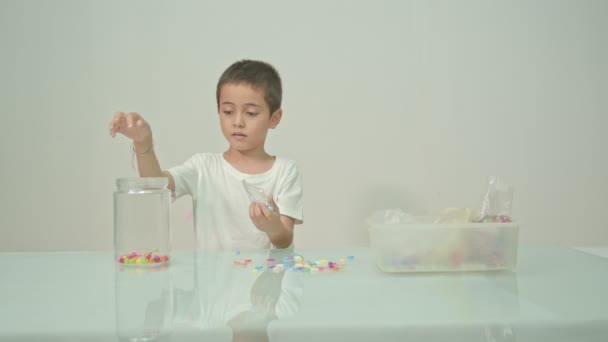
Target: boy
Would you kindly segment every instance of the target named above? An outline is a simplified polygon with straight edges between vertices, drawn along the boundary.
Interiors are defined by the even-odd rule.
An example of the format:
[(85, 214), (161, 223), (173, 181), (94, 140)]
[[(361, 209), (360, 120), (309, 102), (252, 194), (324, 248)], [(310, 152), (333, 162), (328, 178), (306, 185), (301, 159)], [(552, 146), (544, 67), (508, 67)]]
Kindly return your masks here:
[[(216, 92), (216, 98), (221, 131), (230, 145), (224, 153), (197, 153), (182, 165), (163, 171), (155, 155), (151, 127), (138, 113), (116, 113), (110, 123), (110, 135), (114, 137), (120, 133), (133, 140), (139, 175), (143, 177), (168, 177), (169, 187), (176, 199), (186, 194), (192, 195), (195, 231), (199, 248), (205, 250), (228, 250), (278, 248), (286, 248), (292, 246), (294, 224), (302, 223), (303, 217), (302, 197), (303, 193), (301, 172), (295, 162), (268, 154), (264, 147), (268, 130), (276, 128), (282, 117), (281, 101), (282, 91), (280, 76), (271, 65), (261, 61), (243, 60), (231, 65), (220, 77)], [(242, 180), (269, 193), (268, 207), (261, 203), (250, 203)]]

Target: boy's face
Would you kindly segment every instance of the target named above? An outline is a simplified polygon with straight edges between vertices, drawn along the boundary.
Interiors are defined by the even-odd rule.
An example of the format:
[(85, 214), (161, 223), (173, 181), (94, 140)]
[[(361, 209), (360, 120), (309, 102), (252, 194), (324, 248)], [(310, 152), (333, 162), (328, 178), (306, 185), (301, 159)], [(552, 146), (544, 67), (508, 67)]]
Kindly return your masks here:
[(273, 113), (269, 113), (269, 108), (264, 98), (264, 94), (263, 90), (255, 89), (249, 85), (244, 83), (228, 83), (223, 85), (220, 91), (219, 104), (219, 115), (222, 132), (232, 148), (242, 152), (253, 151), (259, 149), (263, 150), (268, 129), (275, 128), (280, 121), (282, 113), (280, 109)]

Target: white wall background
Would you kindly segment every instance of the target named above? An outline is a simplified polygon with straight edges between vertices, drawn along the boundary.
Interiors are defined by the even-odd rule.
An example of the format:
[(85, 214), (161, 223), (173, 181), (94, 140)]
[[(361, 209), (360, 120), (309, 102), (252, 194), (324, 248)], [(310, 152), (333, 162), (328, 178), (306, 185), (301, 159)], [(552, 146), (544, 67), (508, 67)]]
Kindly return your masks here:
[[(297, 160), (303, 170), (305, 187), (305, 224), (298, 228), (296, 237), (299, 247), (366, 245), (369, 241), (363, 219), (374, 209), (399, 207), (409, 211), (434, 213), (447, 206), (478, 206), (486, 176), (500, 174), (515, 186), (514, 216), (522, 223), (521, 239), (571, 245), (608, 244), (608, 167), (606, 150), (608, 137), (608, 1), (486, 1), (224, 1), (41, 1), (0, 0), (0, 161), (0, 251), (112, 250), (114, 178), (136, 175), (127, 139), (110, 139), (106, 128), (114, 111), (140, 111), (152, 125), (162, 167), (174, 166), (200, 151), (222, 151), (227, 147), (217, 123), (214, 93), (217, 80), (226, 66), (241, 58), (263, 59), (275, 65), (284, 78), (284, 122), (269, 135), (268, 152)], [(174, 243), (177, 249), (192, 248), (192, 226), (184, 217), (191, 203), (183, 198), (173, 206)]]

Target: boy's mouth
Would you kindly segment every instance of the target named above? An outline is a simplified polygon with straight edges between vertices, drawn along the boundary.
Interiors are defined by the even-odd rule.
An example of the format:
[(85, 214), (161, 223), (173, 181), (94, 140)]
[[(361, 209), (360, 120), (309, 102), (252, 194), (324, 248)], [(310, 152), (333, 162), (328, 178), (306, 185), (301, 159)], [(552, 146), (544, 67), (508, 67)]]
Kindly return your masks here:
[(233, 139), (238, 140), (236, 141), (241, 141), (245, 139), (246, 137), (246, 135), (240, 132), (236, 132), (232, 134)]

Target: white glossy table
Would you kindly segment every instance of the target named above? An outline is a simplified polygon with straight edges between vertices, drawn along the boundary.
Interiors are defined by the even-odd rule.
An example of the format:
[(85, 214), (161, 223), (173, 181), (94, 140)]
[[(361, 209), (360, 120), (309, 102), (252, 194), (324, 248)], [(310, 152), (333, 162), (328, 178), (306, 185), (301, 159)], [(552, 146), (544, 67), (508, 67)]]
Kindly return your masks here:
[(368, 249), (304, 250), (296, 251), (311, 260), (336, 260), (351, 254), (356, 257), (343, 271), (310, 273), (301, 272), (259, 273), (233, 265), (234, 260), (253, 259), (252, 265), (259, 264), (268, 257), (268, 251), (256, 253), (195, 255), (190, 253), (174, 253), (171, 267), (153, 272), (120, 269), (115, 263), (111, 253), (0, 253), (0, 340), (5, 341), (238, 341), (504, 341), (608, 341), (608, 259), (560, 246), (520, 246), (518, 272), (495, 272), (428, 274), (386, 274), (375, 268)]

